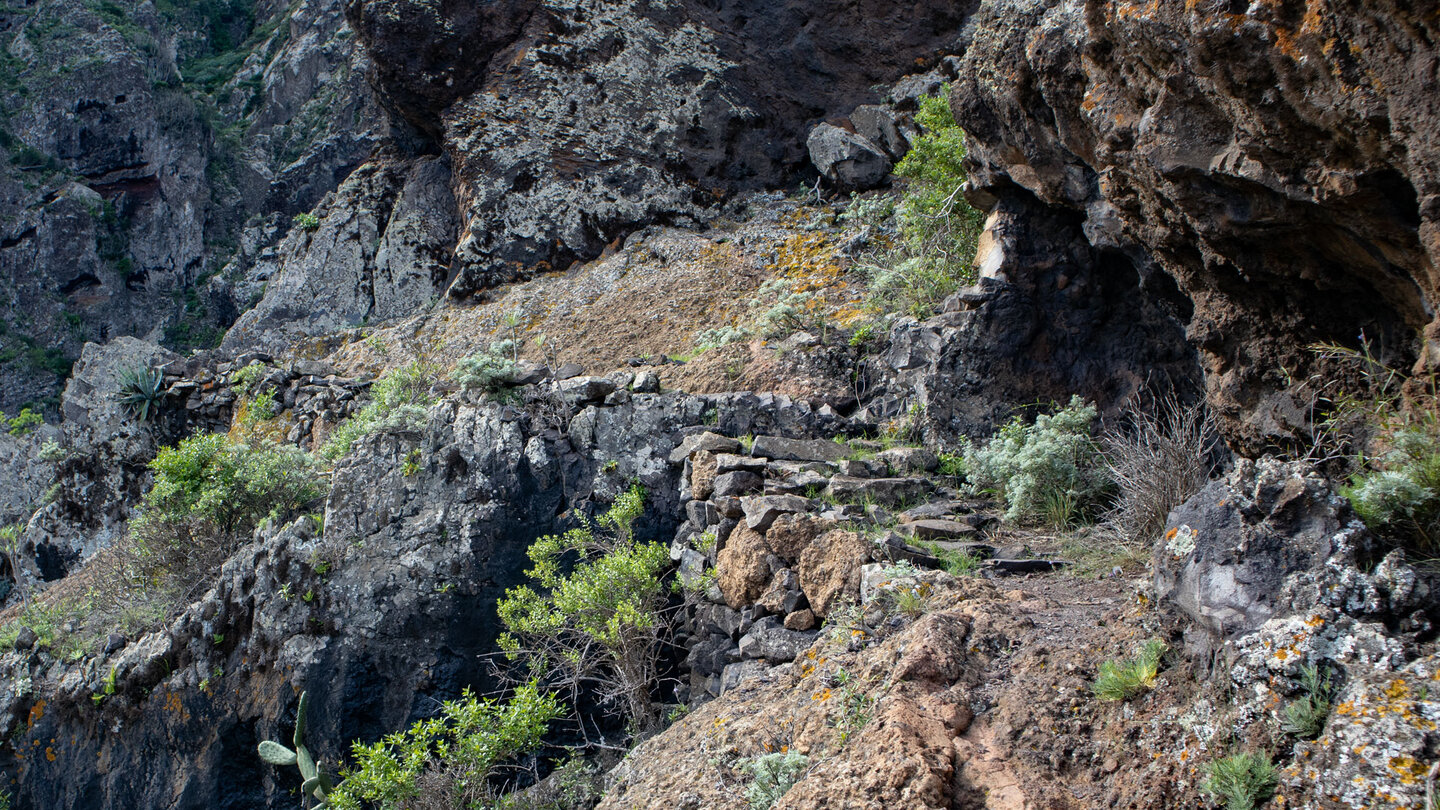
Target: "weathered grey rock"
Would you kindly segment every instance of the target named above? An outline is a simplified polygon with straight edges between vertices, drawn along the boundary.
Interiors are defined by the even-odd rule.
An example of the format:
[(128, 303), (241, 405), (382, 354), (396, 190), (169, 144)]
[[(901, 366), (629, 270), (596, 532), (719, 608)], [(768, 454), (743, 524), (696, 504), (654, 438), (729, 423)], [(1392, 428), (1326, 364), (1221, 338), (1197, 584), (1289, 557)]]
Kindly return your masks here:
[(849, 118), (857, 134), (874, 144), (880, 146), (892, 160), (899, 161), (910, 150), (910, 143), (900, 129), (893, 113), (883, 105), (867, 105), (857, 106), (850, 114)]
[(884, 478), (864, 479), (838, 475), (829, 480), (828, 493), (834, 497), (843, 500), (867, 500), (886, 507), (897, 507), (917, 502), (927, 496), (933, 491), (934, 485), (926, 479), (908, 478)]
[(32, 649), (38, 640), (38, 635), (33, 629), (27, 626), (22, 626), (19, 631), (13, 643), (13, 648), (17, 651), (23, 652)]
[(872, 189), (884, 182), (893, 168), (893, 163), (883, 148), (864, 137), (827, 123), (822, 123), (813, 129), (807, 139), (806, 144), (811, 161), (820, 174), (842, 188), (860, 190)]
[(1360, 531), (1359, 527), (1347, 525), (1343, 500), (1330, 491), (1324, 479), (1303, 463), (1283, 463), (1269, 458), (1257, 462), (1241, 461), (1225, 480), (1215, 481), (1173, 512), (1153, 552), (1157, 598), (1174, 605), (1200, 627), (1221, 638), (1255, 629), (1278, 610), (1285, 578), (1323, 565), (1342, 541), (1338, 535)]
[(808, 499), (793, 495), (779, 495), (777, 496), (754, 496), (742, 498), (741, 504), (744, 511), (746, 524), (750, 529), (763, 532), (782, 514), (806, 512), (810, 509), (811, 503)]
[(696, 607), (694, 621), (698, 631), (711, 634), (718, 633), (732, 638), (740, 629), (741, 623), (741, 616), (739, 612), (724, 605), (705, 603)]
[(636, 374), (631, 389), (636, 393), (658, 393), (660, 390), (660, 378), (655, 372), (648, 370), (642, 370)]
[(571, 407), (575, 407), (602, 402), (613, 392), (617, 389), (616, 383), (603, 377), (574, 377), (560, 382), (558, 386), (559, 393)]
[(815, 640), (817, 634), (812, 632), (797, 631), (786, 629), (779, 617), (769, 616), (757, 621), (739, 643), (740, 656), (745, 660), (764, 659), (772, 663), (780, 663), (792, 660)]
[(851, 452), (847, 446), (834, 441), (806, 439), (790, 439), (774, 436), (757, 436), (751, 449), (751, 456), (782, 460), (832, 462), (838, 462)]
[(939, 466), (939, 459), (934, 453), (927, 449), (918, 447), (898, 447), (883, 451), (876, 456), (878, 460), (887, 464), (890, 470), (901, 475), (916, 473), (926, 473), (934, 471)]
[(758, 660), (746, 660), (738, 663), (727, 665), (724, 670), (721, 677), (721, 694), (740, 686), (745, 681), (764, 676), (770, 668), (766, 662)]
[(805, 603), (805, 597), (801, 591), (797, 575), (791, 568), (782, 568), (774, 572), (769, 585), (756, 602), (756, 605), (763, 608), (772, 615), (785, 616), (801, 608)]
[(707, 431), (698, 434), (687, 436), (680, 443), (669, 455), (670, 463), (680, 463), (691, 457), (695, 453), (704, 451), (716, 454), (725, 453), (734, 453), (741, 449), (741, 445), (738, 440)]
[(557, 381), (562, 381), (571, 379), (579, 376), (584, 373), (584, 367), (576, 363), (565, 363), (555, 370), (554, 376)]
[(691, 646), (685, 662), (693, 672), (702, 675), (717, 675), (723, 672), (726, 666), (740, 658), (741, 654), (735, 643), (728, 635), (713, 634)]
[(367, 321), (411, 314), (430, 304), (442, 290), (455, 229), (454, 201), (450, 194), (449, 165), (443, 158), (422, 158), (413, 163), (373, 162), (358, 169), (315, 211), (321, 222), (316, 229), (293, 228), (280, 244), (278, 253), (254, 270), (266, 277), (263, 299), (241, 317), (227, 334), (223, 346), (229, 350), (256, 347), (278, 349), (299, 338), (329, 333)]
[(714, 504), (709, 501), (690, 500), (685, 506), (688, 523), (697, 531), (703, 531), (709, 527), (718, 524), (720, 520), (720, 515)]
[(764, 459), (757, 458), (730, 453), (717, 452), (716, 458), (717, 472), (722, 473), (740, 470), (761, 474), (766, 473), (767, 467)]
[(738, 470), (722, 473), (715, 478), (713, 486), (713, 496), (717, 497), (746, 495), (759, 491), (765, 484), (764, 479), (756, 473), (745, 470)]
[(902, 521), (897, 529), (901, 535), (914, 539), (923, 541), (942, 540), (952, 540), (973, 537), (977, 531), (970, 525), (958, 521), (939, 519), (922, 519), (906, 523)]
[(869, 459), (847, 459), (837, 462), (838, 469), (842, 475), (859, 478), (883, 477), (889, 474), (887, 464)]

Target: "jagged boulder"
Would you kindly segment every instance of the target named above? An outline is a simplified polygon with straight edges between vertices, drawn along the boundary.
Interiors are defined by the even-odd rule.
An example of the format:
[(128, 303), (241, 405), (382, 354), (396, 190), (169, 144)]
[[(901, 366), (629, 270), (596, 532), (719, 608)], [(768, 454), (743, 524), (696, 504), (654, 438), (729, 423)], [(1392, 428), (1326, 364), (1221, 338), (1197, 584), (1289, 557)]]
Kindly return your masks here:
[(806, 143), (811, 161), (820, 174), (843, 189), (866, 190), (881, 185), (890, 174), (893, 164), (883, 148), (865, 137), (828, 123), (822, 123), (811, 131)]
[(1212, 482), (1171, 514), (1164, 534), (1157, 542), (1153, 556), (1156, 593), (1160, 600), (1173, 604), (1195, 624), (1220, 638), (1254, 630), (1277, 612), (1292, 607), (1283, 600), (1286, 578), (1324, 566), (1334, 552), (1353, 547), (1363, 528), (1349, 515), (1344, 501), (1331, 491), (1326, 480), (1305, 463), (1287, 463), (1268, 458), (1255, 462), (1242, 460), (1226, 479)]

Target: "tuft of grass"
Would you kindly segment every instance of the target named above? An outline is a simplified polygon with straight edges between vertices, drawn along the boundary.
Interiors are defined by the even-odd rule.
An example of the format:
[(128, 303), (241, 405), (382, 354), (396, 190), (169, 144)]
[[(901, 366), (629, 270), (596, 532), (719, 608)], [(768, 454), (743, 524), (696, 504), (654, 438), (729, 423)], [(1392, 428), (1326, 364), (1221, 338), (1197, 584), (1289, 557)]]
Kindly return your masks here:
[(944, 548), (934, 541), (919, 541), (918, 545), (933, 554), (940, 562), (942, 569), (954, 576), (967, 576), (974, 575), (978, 570), (980, 563), (979, 557), (962, 550)]
[(1285, 732), (1301, 739), (1314, 739), (1320, 735), (1332, 708), (1333, 689), (1329, 671), (1323, 672), (1317, 665), (1307, 665), (1300, 669), (1300, 679), (1303, 695), (1285, 706), (1282, 728)]
[(898, 591), (895, 597), (895, 609), (913, 619), (923, 615), (928, 607), (928, 598), (919, 588), (903, 588)]
[(1207, 768), (1208, 776), (1200, 788), (1217, 801), (1223, 803), (1228, 810), (1253, 810), (1269, 801), (1274, 796), (1278, 783), (1278, 772), (1267, 753), (1238, 753), (1213, 762)]
[(1163, 641), (1152, 639), (1145, 643), (1136, 657), (1119, 662), (1107, 660), (1101, 664), (1098, 676), (1092, 684), (1092, 692), (1099, 700), (1116, 701), (1126, 700), (1144, 692), (1153, 687), (1161, 659), (1168, 648)]

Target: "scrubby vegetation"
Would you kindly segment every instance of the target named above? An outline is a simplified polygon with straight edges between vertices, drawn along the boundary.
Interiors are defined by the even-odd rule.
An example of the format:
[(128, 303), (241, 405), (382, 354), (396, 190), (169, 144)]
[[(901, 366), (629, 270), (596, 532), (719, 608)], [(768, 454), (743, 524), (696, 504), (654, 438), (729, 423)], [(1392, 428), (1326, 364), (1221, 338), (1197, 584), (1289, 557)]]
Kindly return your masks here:
[(164, 395), (163, 387), (163, 373), (158, 369), (139, 367), (120, 371), (120, 387), (115, 398), (133, 418), (143, 422), (147, 421), (158, 412)]
[(451, 376), (464, 391), (477, 391), (486, 395), (494, 395), (511, 386), (518, 369), (516, 362), (497, 347), (470, 355), (460, 360)]
[(1201, 784), (1202, 790), (1224, 805), (1229, 810), (1252, 810), (1266, 803), (1274, 795), (1278, 782), (1278, 774), (1267, 753), (1241, 753), (1229, 756), (1211, 763), (1207, 769), (1207, 779)]
[(1106, 661), (1101, 664), (1098, 675), (1092, 685), (1092, 691), (1098, 699), (1106, 701), (1123, 701), (1142, 693), (1154, 686), (1161, 660), (1168, 647), (1163, 641), (1151, 640), (1145, 643), (1136, 657), (1122, 661)]
[(369, 807), (390, 810), (413, 807), (462, 810), (492, 806), (504, 789), (494, 783), (507, 762), (538, 747), (551, 721), (560, 715), (560, 704), (554, 695), (542, 692), (533, 683), (519, 687), (506, 702), (482, 699), (467, 691), (457, 700), (444, 702), (438, 716), (418, 722), (371, 745), (356, 743), (352, 749), (354, 764), (343, 773), (344, 779), (329, 796), (327, 805), (335, 810), (362, 810)]
[[(657, 719), (649, 691), (657, 679), (657, 653), (666, 589), (661, 576), (669, 565), (668, 550), (663, 544), (636, 542), (632, 526), (643, 510), (644, 490), (637, 485), (622, 495), (594, 523), (579, 515), (581, 525), (561, 535), (542, 536), (528, 551), (533, 566), (526, 574), (536, 583), (510, 589), (497, 607), (506, 632), (499, 639), (503, 651), (526, 669), (527, 677), (539, 677), (545, 685), (565, 688), (575, 697), (584, 688), (599, 688), (601, 698), (641, 730), (652, 726)], [(573, 568), (565, 563), (576, 558)]]
[(285, 519), (296, 515), (324, 493), (311, 457), (298, 449), (266, 443), (236, 443), (221, 434), (194, 436), (174, 447), (162, 449), (150, 465), (155, 481), (141, 502), (138, 515), (132, 523), (127, 572), (144, 589), (158, 588), (178, 596), (187, 594), (196, 584), (205, 580), (267, 518)]
[(1301, 739), (1313, 739), (1320, 736), (1332, 708), (1333, 689), (1329, 672), (1323, 672), (1319, 666), (1307, 665), (1300, 669), (1301, 696), (1286, 705), (1282, 727), (1284, 731)]
[(965, 455), (965, 469), (974, 485), (994, 491), (1006, 503), (1005, 520), (1015, 522), (1040, 521), (1063, 527), (1082, 517), (1094, 516), (1104, 506), (1113, 488), (1099, 448), (1092, 436), (1092, 426), (1098, 411), (1075, 396), (1067, 406), (1052, 415), (1040, 415), (1032, 425), (1017, 417), (1002, 428), (983, 446), (973, 446)]
[(751, 810), (768, 810), (782, 798), (803, 776), (809, 765), (809, 758), (796, 752), (781, 752), (763, 755), (744, 764), (752, 779), (746, 795)]
[(1440, 425), (1432, 416), (1428, 424), (1416, 424), (1397, 429), (1381, 440), (1389, 447), (1370, 463), (1371, 469), (1356, 474), (1349, 485), (1342, 490), (1357, 514), (1373, 529), (1430, 553), (1440, 551)]
[(427, 407), (436, 400), (429, 390), (435, 381), (435, 370), (432, 365), (421, 361), (416, 361), (393, 370), (376, 381), (371, 388), (371, 402), (337, 427), (318, 453), (321, 458), (332, 463), (346, 456), (361, 438), (380, 431), (417, 430), (425, 425)]
[(0, 427), (13, 436), (22, 436), (27, 435), (43, 423), (43, 418), (40, 413), (26, 406), (15, 417), (7, 418), (0, 412)]
[(1153, 410), (1132, 412), (1127, 423), (1109, 428), (1101, 439), (1103, 466), (1116, 488), (1115, 502), (1104, 518), (1105, 525), (1118, 540), (1138, 546), (1150, 546), (1164, 529), (1169, 512), (1199, 491), (1209, 478), (1218, 439), (1202, 405), (1184, 405), (1172, 396), (1156, 401)]
[(908, 182), (897, 205), (884, 198), (858, 199), (846, 216), (854, 222), (880, 227), (893, 218), (899, 234), (892, 244), (860, 264), (871, 292), (870, 308), (878, 312), (902, 312), (920, 318), (931, 316), (947, 296), (976, 280), (973, 264), (984, 215), (969, 205), (960, 192), (966, 179), (964, 133), (956, 123), (948, 104), (948, 88), (942, 88), (938, 95), (921, 99), (915, 119), (924, 132), (913, 140), (911, 150), (896, 167), (895, 173)]

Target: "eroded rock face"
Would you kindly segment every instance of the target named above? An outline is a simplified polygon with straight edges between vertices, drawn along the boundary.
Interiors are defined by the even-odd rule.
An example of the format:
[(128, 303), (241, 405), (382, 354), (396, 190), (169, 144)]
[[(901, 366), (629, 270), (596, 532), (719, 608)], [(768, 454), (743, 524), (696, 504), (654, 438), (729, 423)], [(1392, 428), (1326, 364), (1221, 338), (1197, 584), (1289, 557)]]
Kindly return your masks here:
[(375, 62), (373, 79), (382, 96), (412, 123), (434, 134), (455, 165), (455, 186), (463, 219), (451, 292), (455, 297), (594, 256), (617, 238), (644, 223), (704, 219), (715, 202), (734, 190), (774, 185), (806, 165), (805, 135), (823, 118), (847, 113), (873, 95), (872, 85), (887, 84), (955, 47), (969, 4), (928, 2), (903, 8), (873, 0), (838, 7), (801, 0), (725, 4), (723, 8), (690, 0), (674, 3), (508, 0), (474, 8), (466, 3), (423, 4), (406, 0), (352, 0), (346, 10)]
[(1307, 347), (1320, 340), (1356, 346), (1361, 332), (1382, 359), (1403, 364), (1417, 359), (1412, 350), (1415, 332), (1427, 330), (1420, 363), (1431, 369), (1440, 358), (1440, 325), (1434, 320), (1440, 252), (1440, 104), (1434, 92), (1437, 31), (1434, 17), (1394, 2), (1148, 4), (1026, 1), (984, 3), (950, 101), (957, 120), (969, 134), (972, 185), (1004, 200), (1022, 194), (1081, 215), (1089, 244), (1152, 260), (1176, 279), (1195, 311), (1186, 314), (1187, 339), (1202, 353), (1208, 399), (1231, 443), (1250, 452), (1288, 438), (1305, 419), (1304, 407), (1282, 394), (1286, 374), (1301, 380), (1317, 361)]
[[(0, 41), (7, 80), (0, 92), (6, 160), (0, 160), (0, 274), (13, 282), (0, 297), (0, 315), (8, 327), (0, 338), (0, 407), (12, 413), (21, 404), (56, 395), (83, 343), (127, 335), (182, 346), (210, 345), (250, 301), (255, 289), (241, 283), (246, 261), (230, 262), (237, 241), (258, 251), (273, 245), (295, 212), (307, 210), (367, 156), (390, 128), (362, 78), (365, 64), (342, 13), (343, 0), (318, 0), (294, 6), (253, 3), (253, 30), (233, 20), (208, 27), (202, 10), (182, 5), (162, 14), (153, 4), (120, 0), (102, 8), (74, 0), (56, 0), (0, 10)], [(262, 220), (241, 234), (242, 224), (254, 214)]]
[(887, 392), (866, 405), (869, 416), (877, 420), (905, 417), (911, 404), (923, 405), (923, 425), (930, 441), (950, 443), (962, 436), (983, 436), (1011, 417), (1015, 403), (1043, 401), (1063, 402), (1076, 393), (1095, 403), (1103, 415), (1112, 415), (1148, 388), (1173, 390), (1183, 399), (1198, 397), (1201, 385), (1195, 351), (1186, 343), (1185, 326), (1191, 306), (1167, 275), (1149, 262), (1114, 249), (1096, 247), (1087, 241), (1083, 217), (1041, 202), (1025, 191), (1012, 191), (996, 204), (980, 242), (980, 282), (948, 298), (942, 314), (922, 322), (902, 318), (891, 330), (888, 349), (870, 367)]
[[(119, 642), (77, 664), (33, 652), (0, 652), (0, 736), (52, 754), (26, 759), (17, 797), (19, 807), (127, 808), (289, 807), (294, 774), (266, 766), (253, 752), (260, 739), (285, 739), (300, 689), (311, 692), (308, 740), (317, 755), (333, 765), (351, 739), (375, 740), (426, 713), (432, 696), (451, 698), (464, 686), (490, 684), (485, 655), (499, 632), (493, 607), (506, 588), (523, 581), (527, 548), (539, 535), (564, 529), (574, 509), (600, 510), (634, 480), (647, 487), (646, 516), (636, 525), (639, 538), (671, 537), (680, 518), (680, 466), (669, 458), (684, 436), (698, 433), (707, 413), (718, 415), (723, 430), (809, 435), (827, 418), (805, 404), (741, 394), (708, 397), (637, 394), (622, 403), (570, 405), (568, 433), (542, 427), (515, 407), (444, 402), (431, 407), (425, 429), (370, 435), (335, 469), (321, 522), (305, 516), (289, 526), (262, 530), (219, 571), (213, 588), (162, 629)], [(761, 654), (780, 656), (811, 637), (772, 627)], [(99, 708), (94, 701), (113, 668), (115, 689)], [(104, 369), (130, 359), (109, 354)], [(419, 464), (407, 475), (406, 460)]]
[(278, 252), (258, 261), (250, 273), (267, 279), (266, 296), (231, 327), (223, 345), (225, 349), (262, 348), (280, 350), (299, 338), (324, 335), (374, 319), (392, 318), (417, 312), (438, 299), (448, 278), (456, 225), (448, 162), (441, 158), (400, 159), (392, 157), (373, 160), (351, 174), (316, 210), (317, 228), (294, 227), (280, 244)]

